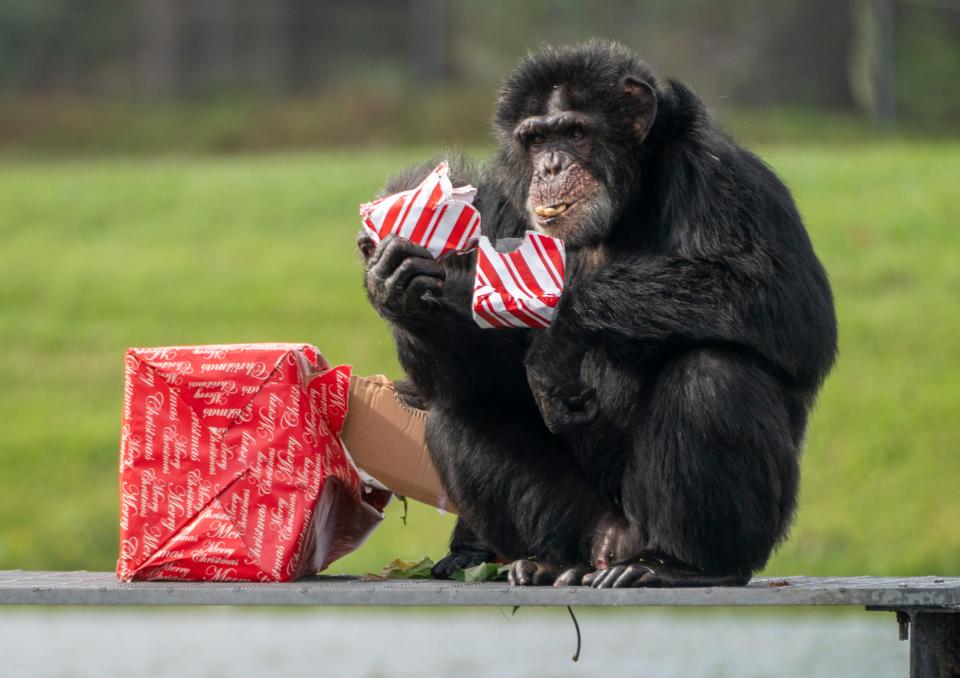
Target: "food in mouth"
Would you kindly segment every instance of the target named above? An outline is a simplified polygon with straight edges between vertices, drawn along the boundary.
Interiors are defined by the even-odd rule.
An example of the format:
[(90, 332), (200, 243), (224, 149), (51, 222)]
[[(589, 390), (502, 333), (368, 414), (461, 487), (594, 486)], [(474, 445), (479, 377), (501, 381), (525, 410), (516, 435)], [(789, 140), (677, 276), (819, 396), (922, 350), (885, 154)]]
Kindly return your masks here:
[(568, 205), (564, 203), (551, 206), (536, 206), (534, 209), (535, 214), (540, 217), (547, 218), (555, 217), (564, 212), (568, 207)]

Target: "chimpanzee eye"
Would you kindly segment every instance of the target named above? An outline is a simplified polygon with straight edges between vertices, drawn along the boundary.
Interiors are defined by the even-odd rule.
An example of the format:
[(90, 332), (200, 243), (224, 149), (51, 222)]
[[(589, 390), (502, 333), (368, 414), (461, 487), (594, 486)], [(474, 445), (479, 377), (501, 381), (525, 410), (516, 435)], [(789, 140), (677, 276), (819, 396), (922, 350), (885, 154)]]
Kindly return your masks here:
[(533, 134), (528, 137), (529, 144), (534, 145), (539, 145), (545, 143), (545, 137), (540, 134)]
[(570, 132), (570, 138), (575, 141), (582, 140), (585, 135), (583, 129), (578, 127), (574, 127)]

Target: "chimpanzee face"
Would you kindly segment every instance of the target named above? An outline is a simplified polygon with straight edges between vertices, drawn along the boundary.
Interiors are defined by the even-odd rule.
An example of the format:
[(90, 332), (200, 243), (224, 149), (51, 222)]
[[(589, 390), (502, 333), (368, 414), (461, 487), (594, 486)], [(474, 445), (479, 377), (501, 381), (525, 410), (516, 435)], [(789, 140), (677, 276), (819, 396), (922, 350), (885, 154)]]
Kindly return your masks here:
[(519, 73), (509, 77), (502, 94), (497, 119), (503, 151), (516, 172), (510, 182), (520, 179), (525, 185), (508, 187), (532, 229), (564, 240), (568, 248), (597, 245), (607, 238), (623, 212), (626, 200), (635, 195), (635, 183), (639, 175), (639, 148), (651, 127), (656, 111), (656, 89), (643, 78), (616, 72), (600, 80), (580, 76), (577, 62), (565, 68), (555, 68), (557, 80), (547, 81), (543, 72), (528, 75), (521, 66)]
[(589, 222), (608, 216), (610, 204), (609, 195), (597, 171), (591, 167), (592, 148), (602, 134), (602, 124), (596, 115), (569, 109), (565, 100), (564, 89), (556, 87), (549, 99), (544, 113), (525, 118), (514, 129), (514, 139), (521, 148), (532, 171), (525, 207), (531, 227), (540, 232), (567, 240), (575, 240), (576, 232)]

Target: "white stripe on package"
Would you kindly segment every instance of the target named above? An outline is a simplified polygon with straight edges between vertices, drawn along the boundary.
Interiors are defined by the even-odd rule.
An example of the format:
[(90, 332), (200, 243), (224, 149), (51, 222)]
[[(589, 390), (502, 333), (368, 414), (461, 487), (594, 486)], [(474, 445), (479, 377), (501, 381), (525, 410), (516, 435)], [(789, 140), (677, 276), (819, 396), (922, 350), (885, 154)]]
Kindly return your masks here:
[(527, 323), (515, 317), (510, 311), (506, 309), (502, 294), (494, 293), (487, 297), (487, 300), (494, 313), (498, 318), (509, 326), (518, 327), (528, 327)]
[(505, 292), (516, 298), (522, 296), (532, 296), (531, 291), (522, 289), (514, 279), (504, 263), (504, 259), (490, 246), (489, 241), (486, 241), (488, 257), (488, 262), (493, 268), (502, 282)]
[[(553, 280), (562, 281), (564, 277), (559, 274), (552, 260), (546, 251), (540, 239), (532, 235), (527, 242), (531, 243), (534, 250), (539, 259), (536, 266), (531, 266), (539, 284), (545, 293), (558, 295), (563, 291)], [(563, 252), (560, 252), (561, 260), (565, 258)]]
[[(412, 240), (413, 232), (433, 192), (437, 185), (437, 181), (432, 181), (428, 184), (425, 184), (417, 195), (417, 199), (413, 201), (413, 205), (400, 226), (400, 230), (399, 235), (409, 240)], [(440, 198), (442, 201), (445, 190), (441, 188), (442, 192)], [(441, 185), (443, 182), (441, 176)]]

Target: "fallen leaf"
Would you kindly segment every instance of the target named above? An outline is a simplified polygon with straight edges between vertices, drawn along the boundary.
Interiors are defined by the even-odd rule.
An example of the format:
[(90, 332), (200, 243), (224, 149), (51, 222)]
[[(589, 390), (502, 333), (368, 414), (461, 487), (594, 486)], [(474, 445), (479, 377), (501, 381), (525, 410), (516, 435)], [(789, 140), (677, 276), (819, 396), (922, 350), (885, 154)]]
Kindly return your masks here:
[(470, 568), (462, 569), (458, 570), (454, 575), (455, 580), (469, 583), (473, 583), (493, 581), (505, 581), (509, 566), (496, 563), (491, 563), (485, 562)]
[(431, 571), (434, 565), (434, 561), (429, 557), (425, 557), (419, 561), (407, 561), (396, 559), (383, 568), (382, 572), (382, 576), (389, 579), (427, 579), (431, 578)]

